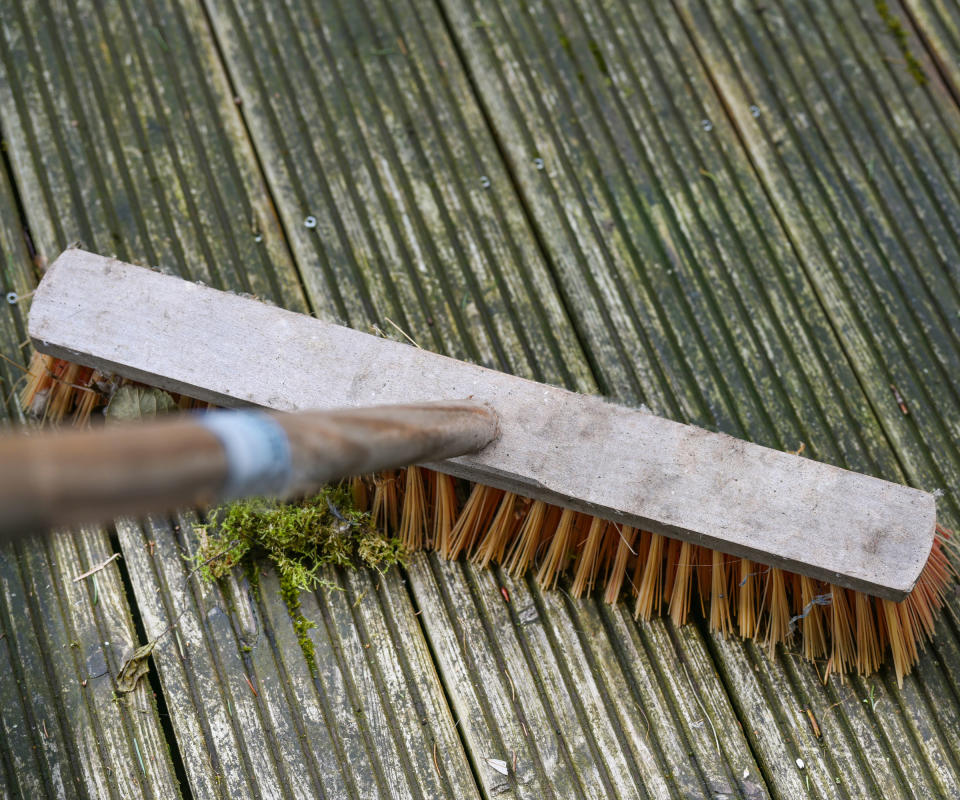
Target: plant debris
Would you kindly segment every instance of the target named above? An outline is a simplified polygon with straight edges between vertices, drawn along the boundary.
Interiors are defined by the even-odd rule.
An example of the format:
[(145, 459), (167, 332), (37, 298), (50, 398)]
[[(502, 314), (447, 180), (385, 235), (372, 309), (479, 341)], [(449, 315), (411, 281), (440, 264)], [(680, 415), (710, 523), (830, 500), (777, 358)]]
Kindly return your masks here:
[(301, 612), (300, 592), (319, 588), (338, 589), (337, 585), (322, 575), (324, 566), (367, 566), (383, 572), (392, 566), (405, 564), (408, 551), (400, 539), (390, 537), (373, 526), (369, 513), (357, 510), (349, 487), (324, 487), (319, 493), (294, 503), (259, 498), (243, 500), (219, 507), (209, 513), (207, 523), (199, 526), (200, 546), (193, 556), (194, 569), (208, 583), (223, 578), (235, 567), (243, 566), (256, 584), (256, 559), (264, 557), (277, 569), (282, 596), (292, 620), (303, 655), (312, 675), (317, 675), (314, 645), (308, 633), (316, 625)]
[(136, 649), (133, 654), (123, 665), (117, 677), (116, 688), (116, 693), (129, 693), (134, 691), (139, 680), (149, 672), (149, 658), (158, 640), (154, 639)]
[(313, 590), (322, 585), (333, 588), (320, 572), (323, 566), (366, 566), (384, 572), (392, 566), (406, 563), (407, 551), (400, 539), (387, 536), (372, 525), (368, 513), (356, 510), (349, 489), (344, 486), (323, 488), (319, 493), (293, 503), (259, 498), (243, 500), (215, 508), (208, 514), (206, 523), (198, 526), (200, 546), (192, 558), (196, 570), (209, 583), (223, 578), (235, 567), (264, 555), (277, 569), (282, 585), (289, 590)]

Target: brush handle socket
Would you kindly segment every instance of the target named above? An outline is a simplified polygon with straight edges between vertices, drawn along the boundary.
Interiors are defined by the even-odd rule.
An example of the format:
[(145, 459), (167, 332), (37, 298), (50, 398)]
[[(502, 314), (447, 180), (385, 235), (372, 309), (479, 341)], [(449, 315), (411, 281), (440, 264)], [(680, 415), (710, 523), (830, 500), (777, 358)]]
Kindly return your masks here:
[(217, 437), (224, 451), (227, 463), (227, 476), (220, 494), (221, 501), (253, 495), (276, 496), (284, 494), (292, 482), (293, 466), (291, 445), (286, 430), (271, 416), (261, 411), (209, 411), (200, 417), (199, 424)]

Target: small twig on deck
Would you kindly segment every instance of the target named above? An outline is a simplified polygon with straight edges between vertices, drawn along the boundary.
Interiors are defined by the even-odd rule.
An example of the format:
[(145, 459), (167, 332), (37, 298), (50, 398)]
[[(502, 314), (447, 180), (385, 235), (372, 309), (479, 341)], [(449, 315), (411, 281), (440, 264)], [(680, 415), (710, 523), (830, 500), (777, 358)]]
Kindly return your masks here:
[(693, 696), (704, 715), (712, 730), (715, 739), (715, 743), (718, 754), (722, 759), (723, 755), (719, 745), (719, 738), (715, 727), (699, 697), (699, 693), (693, 684), (685, 663), (681, 663), (689, 683), (691, 690)]
[(384, 320), (392, 326), (414, 346), (419, 349), (422, 349), (420, 345), (408, 334), (398, 325), (389, 318), (385, 316)]
[(100, 564), (92, 568), (86, 572), (74, 578), (72, 582), (76, 583), (86, 578), (103, 569), (122, 555), (118, 552), (112, 555)]
[(507, 677), (510, 684), (511, 690), (511, 701), (514, 702), (516, 697), (515, 688), (512, 678), (509, 673), (507, 669), (504, 669), (504, 672)]

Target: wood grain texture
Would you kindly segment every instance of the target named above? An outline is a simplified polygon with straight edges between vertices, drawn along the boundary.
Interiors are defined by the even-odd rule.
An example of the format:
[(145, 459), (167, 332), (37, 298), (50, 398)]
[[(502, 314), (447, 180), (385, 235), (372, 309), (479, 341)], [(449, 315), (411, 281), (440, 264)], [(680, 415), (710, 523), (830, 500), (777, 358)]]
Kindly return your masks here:
[[(435, 654), (447, 680), (460, 725), (472, 745), (475, 768), (487, 795), (523, 798), (606, 798), (720, 796), (767, 797), (763, 780), (738, 731), (728, 699), (703, 648), (690, 639), (678, 650), (665, 623), (638, 626), (619, 610), (611, 612), (597, 603), (572, 601), (562, 593), (543, 593), (531, 584), (491, 572), (420, 555), (410, 570), (412, 586), (426, 609), (423, 620)], [(487, 758), (506, 760), (511, 774), (503, 777), (487, 763)]]
[[(151, 685), (145, 680), (132, 693), (118, 700), (113, 696), (114, 677), (138, 644), (134, 621), (116, 563), (77, 583), (74, 577), (104, 562), (114, 551), (105, 530), (87, 528), (70, 534), (58, 534), (27, 547), (2, 546), (0, 559), (0, 798), (176, 798), (181, 795)], [(0, 170), (0, 257), (2, 261), (2, 299), (0, 303), (0, 373), (3, 391), (0, 418), (2, 426), (18, 426), (23, 420), (16, 394), (29, 353), (25, 345), (26, 311), (37, 280), (24, 225), (6, 170)]]
[(158, 518), (145, 525), (121, 523), (117, 530), (138, 574), (153, 574), (158, 588), (138, 593), (148, 633), (155, 636), (179, 617), (176, 635), (163, 638), (154, 650), (170, 705), (177, 711), (172, 717), (195, 797), (232, 797), (256, 792), (261, 797), (415, 797), (476, 797), (473, 780), (449, 710), (437, 686), (431, 656), (399, 576), (323, 573), (325, 589), (300, 595), (301, 613), (315, 626), (306, 632), (314, 646), (318, 673), (312, 674), (273, 572), (262, 572), (255, 583), (240, 574), (220, 587), (203, 586), (182, 558), (195, 549), (197, 536), (190, 518), (182, 518), (173, 526)]
[(214, 0), (205, 5), (236, 90), (311, 302), (321, 318), (367, 331), (372, 324), (397, 339), (395, 325), (427, 349), (535, 379), (589, 391), (595, 386), (589, 356), (581, 347), (499, 153), (436, 6), (423, 0), (354, 3), (330, 2), (321, 7), (300, 1), (264, 7), (253, 0)]

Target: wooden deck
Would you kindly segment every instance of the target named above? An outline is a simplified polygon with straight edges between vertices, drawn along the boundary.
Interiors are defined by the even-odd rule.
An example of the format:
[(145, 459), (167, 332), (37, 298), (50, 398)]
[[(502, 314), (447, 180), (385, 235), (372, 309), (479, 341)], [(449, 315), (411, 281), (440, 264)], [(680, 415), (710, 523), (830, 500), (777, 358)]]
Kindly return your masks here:
[[(558, 0), (487, 4), (466, 0), (146, 0), (26, 0), (0, 13), (0, 246), (4, 290), (23, 298), (0, 309), (0, 371), (8, 421), (19, 419), (12, 391), (24, 362), (28, 295), (44, 266), (71, 242), (364, 329), (400, 327), (425, 347), (528, 377), (648, 406), (660, 414), (756, 441), (934, 491), (944, 525), (960, 526), (960, 9), (945, 0), (698, 1)], [(224, 588), (201, 586), (182, 558), (195, 546), (191, 517), (117, 525), (0, 549), (0, 797), (162, 798), (387, 797), (923, 798), (960, 796), (960, 618), (949, 608), (918, 668), (899, 690), (892, 672), (823, 685), (816, 668), (787, 650), (771, 658), (752, 643), (710, 635), (703, 624), (636, 623), (627, 608), (538, 591), (534, 583), (421, 555), (402, 573), (330, 573), (344, 591), (301, 596), (320, 670), (312, 677), (274, 577), (266, 571), (257, 592), (241, 574)], [(136, 646), (178, 623), (153, 650), (150, 674), (132, 695), (114, 698), (114, 677)], [(116, 551), (123, 555), (91, 579), (72, 580)], [(506, 777), (488, 759), (507, 762)]]

